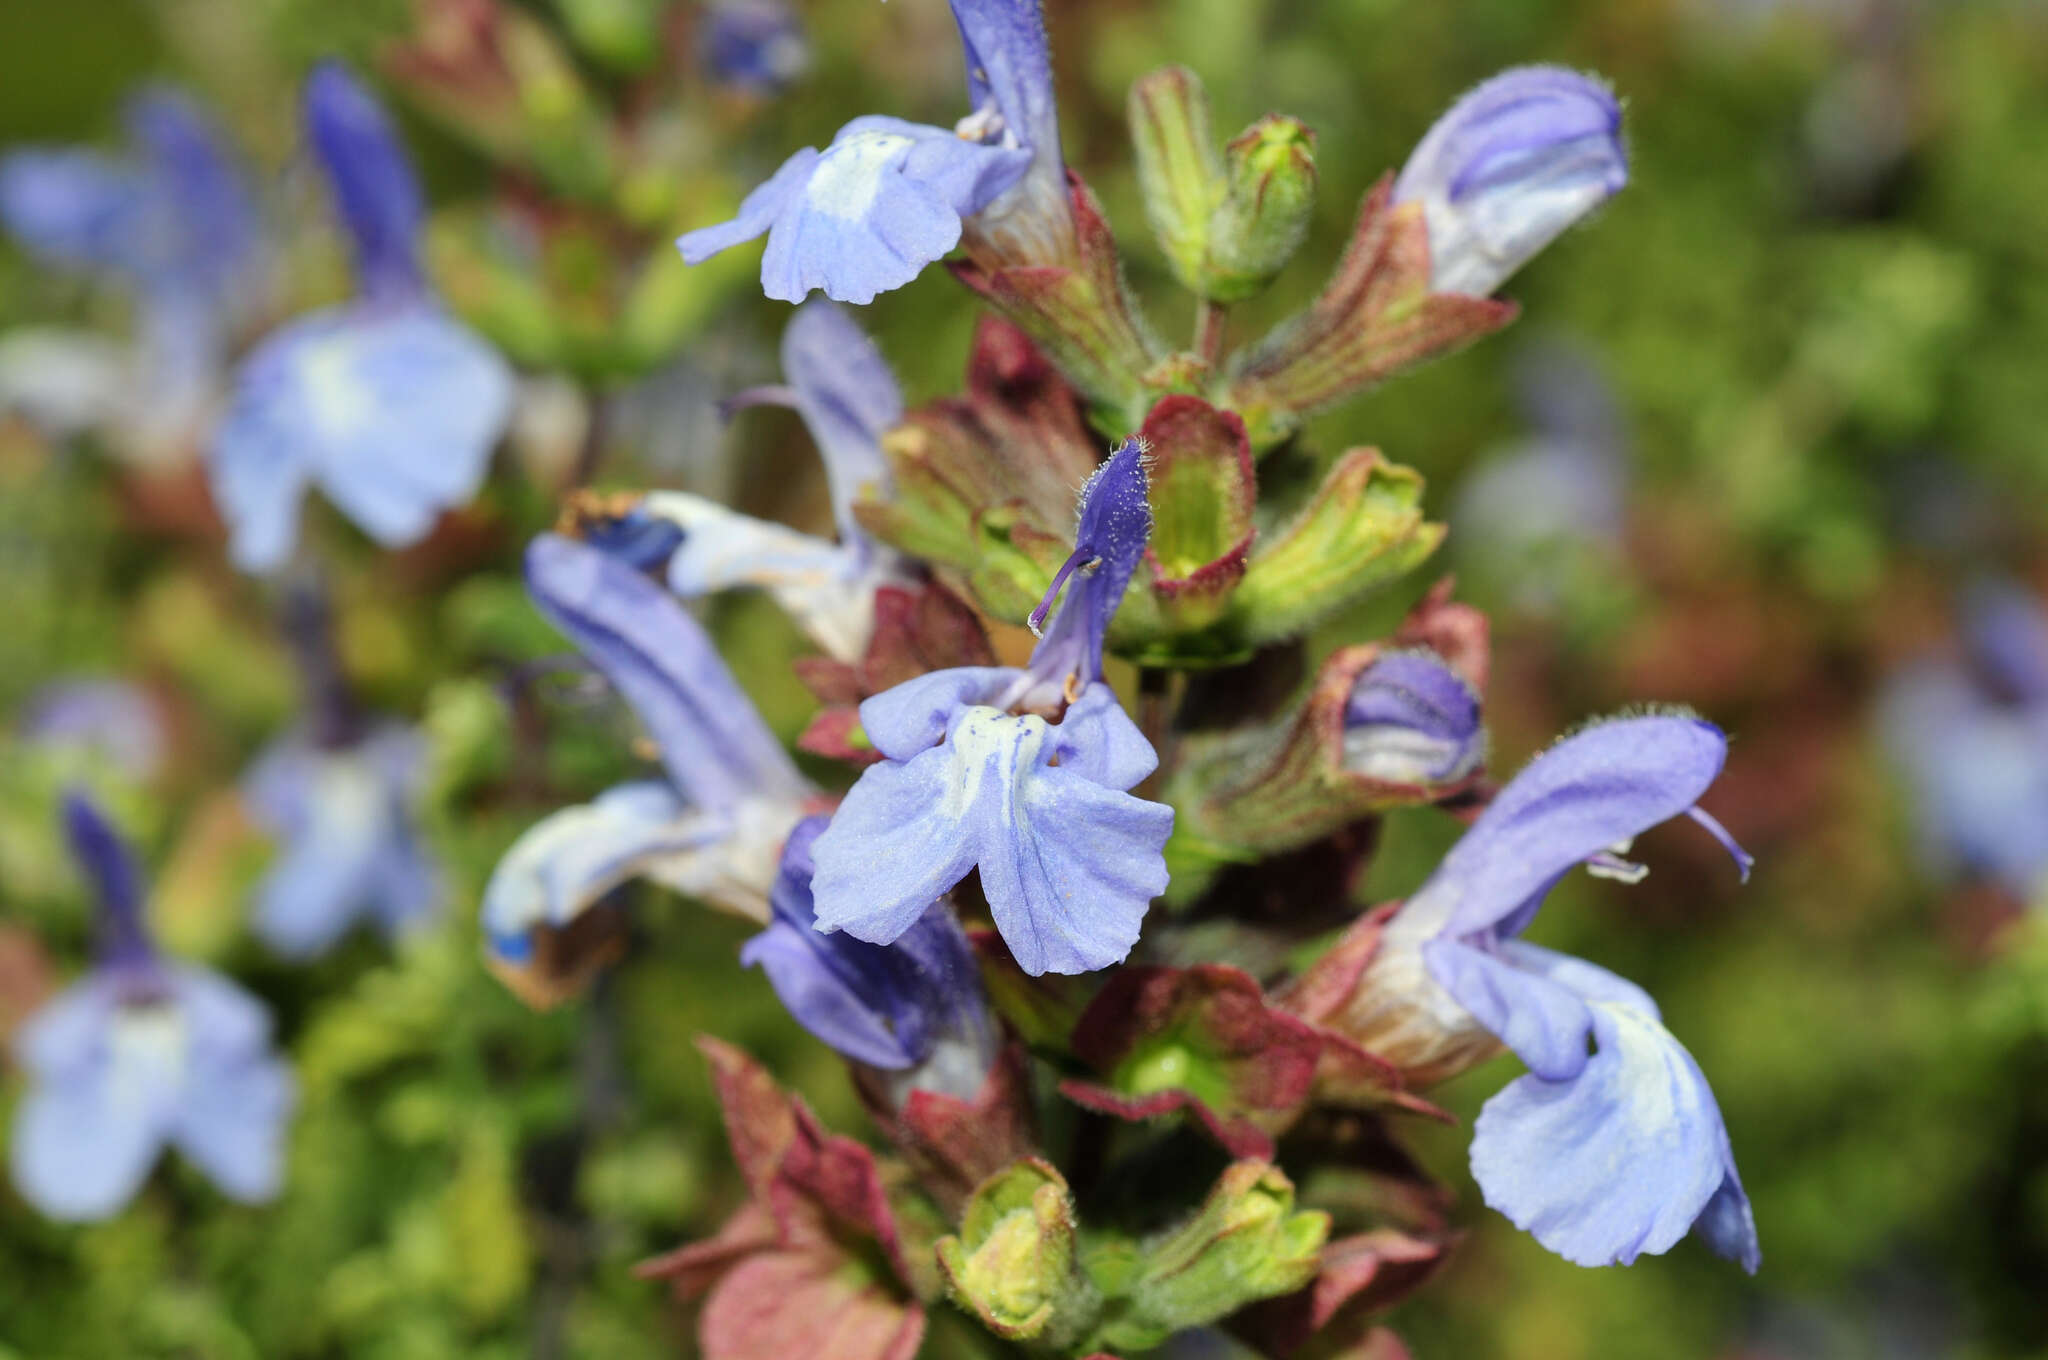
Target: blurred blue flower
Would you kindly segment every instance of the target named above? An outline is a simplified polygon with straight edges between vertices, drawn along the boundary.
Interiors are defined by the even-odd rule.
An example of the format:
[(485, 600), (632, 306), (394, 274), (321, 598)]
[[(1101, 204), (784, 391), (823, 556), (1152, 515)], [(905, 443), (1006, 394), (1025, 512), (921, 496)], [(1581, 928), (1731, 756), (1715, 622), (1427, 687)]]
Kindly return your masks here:
[[(1156, 767), (1157, 755), (1100, 678), (1103, 636), (1151, 531), (1142, 445), (1133, 438), (1107, 461), (1082, 492), (1077, 548), (1055, 579), (1047, 603), (1071, 580), (1060, 612), (1025, 668), (962, 668), (933, 672), (869, 699), (860, 706), (862, 729), (884, 760), (864, 772), (813, 847), (818, 926), (877, 944), (894, 942), (913, 927), (933, 901), (976, 868), (998, 929), (1021, 967), (1029, 974), (1089, 972), (1124, 958), (1137, 937), (1143, 912), (1168, 881), (1162, 851), (1173, 822), (1173, 809), (1127, 793)], [(1021, 708), (1065, 709), (1057, 725)]]
[(1434, 291), (1487, 296), (1559, 234), (1623, 188), (1629, 179), (1619, 103), (1603, 83), (1560, 67), (1534, 66), (1507, 70), (1471, 90), (1434, 124), (1414, 150), (1395, 184), (1395, 201), (1421, 203), (1428, 227)]
[(875, 588), (904, 575), (897, 555), (869, 538), (852, 511), (864, 490), (886, 495), (891, 481), (879, 442), (902, 419), (901, 392), (875, 345), (841, 307), (819, 298), (798, 307), (784, 333), (780, 354), (788, 386), (753, 389), (734, 398), (730, 406), (779, 405), (795, 408), (811, 433), (824, 462), (838, 531), (836, 543), (732, 511), (709, 498), (681, 492), (651, 492), (620, 517), (585, 531), (590, 542), (649, 570), (665, 563), (670, 587), (686, 599), (742, 586), (764, 589), (829, 655), (852, 662), (863, 653), (872, 631)]
[(413, 820), (427, 752), (423, 738), (411, 728), (389, 722), (346, 744), (323, 744), (311, 731), (295, 732), (270, 744), (243, 778), (242, 796), (259, 824), (282, 842), (281, 857), (256, 889), (255, 928), (268, 946), (282, 956), (303, 960), (327, 951), (358, 919), (367, 917), (394, 936), (425, 921), (444, 898), (442, 876), (418, 839)]
[(96, 1220), (117, 1213), (138, 1190), (166, 1144), (174, 1144), (226, 1194), (241, 1201), (266, 1201), (277, 1193), (282, 1169), (283, 1133), (296, 1096), (290, 1071), (270, 1050), (270, 1019), (259, 1002), (216, 973), (173, 965), (156, 955), (143, 928), (140, 875), (113, 830), (89, 803), (75, 795), (66, 798), (64, 816), (73, 852), (99, 891), (102, 955), (92, 972), (28, 1020), (15, 1039), (15, 1053), (33, 1083), (15, 1112), (11, 1156), (12, 1177), (23, 1197), (53, 1219)]
[(1632, 879), (1642, 871), (1614, 857), (1634, 836), (1676, 815), (1688, 815), (1717, 837), (1747, 875), (1750, 860), (1695, 802), (1721, 771), (1726, 740), (1711, 724), (1675, 715), (1605, 721), (1553, 746), (1507, 784), (1390, 923), (1362, 988), (1398, 996), (1412, 1023), (1435, 1026), (1445, 1047), (1494, 1035), (1531, 1069), (1487, 1102), (1476, 1124), (1470, 1164), (1487, 1202), (1563, 1258), (1582, 1265), (1629, 1264), (1641, 1253), (1664, 1253), (1690, 1230), (1753, 1273), (1760, 1259), (1754, 1223), (1717, 1105), (1698, 1065), (1662, 1024), (1656, 1003), (1638, 987), (1599, 967), (1518, 939), (1559, 879), (1583, 862)]
[(1923, 857), (1939, 873), (1984, 875), (2026, 902), (2035, 899), (2048, 872), (2048, 615), (2032, 595), (2009, 582), (1981, 582), (1966, 596), (1962, 613), (1963, 658), (1929, 657), (1904, 665), (1887, 681), (1877, 709), (1881, 737), (1910, 783)]
[(815, 793), (729, 673), (710, 640), (675, 600), (631, 566), (588, 544), (545, 534), (529, 545), (526, 560), (528, 590), (542, 613), (567, 635), (631, 706), (659, 750), (667, 780), (638, 780), (610, 790), (590, 803), (560, 810), (528, 830), (504, 855), (486, 888), (482, 911), (489, 947), (498, 960), (517, 966), (532, 956), (535, 929), (568, 926), (608, 890), (639, 875), (753, 919), (765, 921), (782, 843)]
[(840, 301), (862, 303), (906, 283), (960, 242), (964, 220), (988, 210), (999, 216), (1017, 209), (1013, 189), (1035, 204), (1045, 200), (1065, 221), (1066, 199), (1046, 39), (1038, 0), (953, 0), (966, 55), (971, 114), (951, 130), (871, 114), (844, 125), (825, 151), (804, 147), (744, 200), (735, 220), (684, 234), (677, 243), (687, 262), (696, 264), (734, 245), (767, 234), (761, 279), (766, 296), (795, 303), (815, 288)]
[(759, 95), (777, 95), (810, 66), (810, 50), (801, 26), (791, 7), (780, 0), (725, 0), (709, 7), (701, 46), (704, 64), (714, 81)]
[(791, 831), (771, 898), (772, 916), (768, 928), (743, 946), (741, 963), (761, 967), (792, 1016), (812, 1034), (850, 1060), (893, 1072), (905, 1072), (917, 1085), (970, 1100), (979, 1090), (996, 1053), (996, 1029), (988, 1012), (973, 951), (948, 902), (937, 900), (891, 945), (877, 945), (815, 929), (812, 846), (828, 819), (812, 816)]
[(418, 186), (385, 113), (340, 66), (328, 63), (308, 78), (304, 101), (307, 135), (327, 174), (338, 214), (355, 248), (359, 298), (291, 321), (260, 343), (241, 366), (232, 403), (213, 441), (209, 459), (215, 497), (230, 525), (232, 558), (247, 571), (271, 571), (288, 559), (296, 539), (299, 505), (307, 485), (315, 482), (359, 527), (384, 546), (405, 546), (424, 536), (443, 511), (468, 503), (480, 485), (494, 445), (510, 417), (513, 377), (502, 359), (476, 335), (446, 315), (428, 291), (417, 251), (423, 208)]
[(136, 311), (133, 345), (124, 352), (85, 332), (60, 331), (11, 336), (0, 354), (0, 398), (60, 435), (106, 426), (120, 449), (148, 461), (189, 449), (217, 400), (220, 374), (233, 329), (262, 295), (266, 261), (259, 219), (241, 171), (213, 123), (193, 103), (173, 91), (152, 88), (131, 98), (125, 113), (132, 154), (121, 159), (83, 148), (28, 148), (0, 157), (0, 223), (31, 254), (57, 268), (96, 276), (132, 296)]
[(169, 740), (158, 704), (142, 686), (126, 681), (106, 679), (82, 679), (57, 682), (38, 690), (26, 703), (20, 732), (27, 745), (46, 750), (77, 750), (89, 752), (133, 780), (148, 781), (163, 769)]
[(1344, 715), (1343, 764), (1348, 771), (1386, 782), (1416, 785), (1435, 785), (1459, 780), (1477, 768), (1485, 756), (1486, 742), (1478, 695), (1469, 684), (1431, 651), (1394, 651), (1376, 660), (1355, 681)]

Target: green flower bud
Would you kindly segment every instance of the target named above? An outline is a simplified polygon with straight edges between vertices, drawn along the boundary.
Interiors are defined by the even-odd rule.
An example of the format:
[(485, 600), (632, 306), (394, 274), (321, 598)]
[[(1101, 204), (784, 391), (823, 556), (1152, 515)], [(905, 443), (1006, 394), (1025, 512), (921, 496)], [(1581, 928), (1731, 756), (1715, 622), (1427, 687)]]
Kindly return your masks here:
[(977, 1187), (964, 1212), (960, 1233), (937, 1242), (938, 1258), (952, 1297), (998, 1335), (1011, 1340), (1038, 1340), (1057, 1347), (1090, 1325), (1099, 1308), (1099, 1296), (1075, 1266), (1076, 1220), (1066, 1181), (1054, 1167), (1034, 1157), (1019, 1161)]
[(1225, 151), (1227, 192), (1208, 224), (1208, 252), (1201, 291), (1213, 301), (1230, 302), (1250, 297), (1264, 288), (1287, 263), (1306, 235), (1316, 198), (1315, 133), (1295, 118), (1268, 114), (1229, 143)]
[(1195, 292), (1203, 292), (1211, 220), (1225, 200), (1227, 187), (1212, 135), (1206, 94), (1198, 77), (1185, 67), (1173, 66), (1153, 72), (1134, 83), (1129, 96), (1129, 116), (1136, 155), (1137, 174), (1148, 220), (1179, 282)]

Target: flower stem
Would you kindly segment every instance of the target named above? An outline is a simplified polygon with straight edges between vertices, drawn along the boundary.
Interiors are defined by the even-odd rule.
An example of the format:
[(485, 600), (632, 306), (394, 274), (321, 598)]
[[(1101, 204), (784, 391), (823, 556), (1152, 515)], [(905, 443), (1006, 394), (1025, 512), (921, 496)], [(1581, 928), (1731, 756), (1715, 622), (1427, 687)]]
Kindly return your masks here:
[(1197, 306), (1194, 346), (1195, 351), (1212, 370), (1221, 358), (1227, 309), (1224, 305), (1207, 299), (1201, 299)]

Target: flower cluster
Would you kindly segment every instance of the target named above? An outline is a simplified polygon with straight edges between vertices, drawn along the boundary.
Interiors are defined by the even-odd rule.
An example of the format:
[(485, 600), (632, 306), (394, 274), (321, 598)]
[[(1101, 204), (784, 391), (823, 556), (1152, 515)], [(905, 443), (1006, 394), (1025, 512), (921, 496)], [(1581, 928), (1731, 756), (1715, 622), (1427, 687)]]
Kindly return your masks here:
[[(1635, 983), (1524, 939), (1548, 894), (1573, 872), (1636, 881), (1629, 842), (1660, 822), (1689, 817), (1748, 871), (1749, 857), (1701, 806), (1728, 750), (1718, 728), (1677, 710), (1592, 722), (1500, 781), (1487, 766), (1488, 621), (1439, 582), (1382, 638), (1351, 636), (1356, 604), (1410, 576), (1442, 542), (1418, 474), (1370, 447), (1326, 454), (1301, 437), (1310, 416), (1508, 324), (1501, 284), (1628, 181), (1617, 97), (1599, 80), (1553, 67), (1511, 69), (1466, 94), (1366, 196), (1336, 271), (1307, 305), (1268, 334), (1231, 345), (1227, 313), (1283, 273), (1313, 217), (1318, 137), (1277, 114), (1220, 143), (1198, 78), (1175, 68), (1139, 80), (1130, 113), (1144, 214), (1199, 320), (1187, 346), (1170, 346), (1142, 313), (1102, 207), (1064, 158), (1039, 0), (954, 0), (969, 98), (951, 128), (868, 113), (790, 157), (724, 221), (684, 233), (677, 272), (765, 235), (759, 290), (790, 304), (779, 384), (737, 392), (727, 408), (793, 407), (823, 462), (834, 527), (824, 538), (676, 490), (590, 491), (600, 424), (550, 531), (525, 544), (526, 595), (578, 655), (566, 663), (638, 723), (643, 773), (535, 820), (502, 855), (479, 903), (485, 964), (532, 1005), (560, 1005), (631, 952), (635, 879), (757, 922), (735, 964), (758, 969), (796, 1023), (844, 1058), (887, 1151), (831, 1133), (748, 1056), (705, 1040), (747, 1197), (723, 1231), (642, 1268), (702, 1303), (703, 1352), (717, 1360), (908, 1358), (946, 1304), (1031, 1353), (1130, 1355), (1217, 1327), (1267, 1355), (1384, 1353), (1378, 1316), (1440, 1263), (1455, 1238), (1442, 1193), (1399, 1147), (1403, 1121), (1440, 1116), (1429, 1089), (1505, 1050), (1527, 1066), (1478, 1116), (1469, 1155), (1486, 1202), (1570, 1262), (1624, 1265), (1690, 1235), (1754, 1272), (1759, 1237), (1708, 1078)], [(382, 548), (417, 544), (478, 493), (515, 398), (511, 364), (428, 281), (422, 193), (387, 115), (353, 75), (329, 63), (305, 82), (304, 130), (354, 260), (354, 296), (276, 327), (240, 360), (205, 457), (236, 565), (272, 577), (306, 685), (301, 720), (248, 773), (244, 802), (284, 849), (257, 891), (256, 930), (284, 956), (318, 954), (364, 918), (397, 935), (429, 926), (444, 883), (414, 820), (426, 762), (417, 733), (362, 711), (337, 659), (327, 597), (298, 528), (312, 486)], [(163, 962), (146, 940), (135, 873), (97, 813), (74, 801), (67, 821), (105, 907), (103, 961), (20, 1040), (37, 1084), (18, 1117), (16, 1181), (53, 1215), (91, 1217), (119, 1207), (170, 1141), (237, 1198), (271, 1192), (292, 1091), (256, 1004), (224, 981)], [(151, 313), (226, 308), (256, 232), (218, 148), (172, 104), (139, 116), (139, 166), (38, 155), (0, 173), (0, 217), (49, 257), (121, 273)], [(632, 139), (621, 126), (585, 136), (570, 95), (545, 138), (508, 132), (534, 52), (523, 9), (456, 8), (437, 42), (393, 51), (390, 68), (458, 128), (565, 191), (552, 230)], [(960, 395), (911, 407), (852, 311), (941, 261), (986, 306)], [(742, 686), (696, 606), (737, 588), (764, 592), (819, 649), (797, 668), (818, 702), (796, 759)], [(728, 3), (707, 18), (703, 65), (753, 98), (792, 78), (805, 55), (779, 6)], [(1432, 807), (1469, 825), (1408, 899), (1364, 910), (1352, 895), (1387, 812)], [(549, 334), (564, 367), (620, 354)]]

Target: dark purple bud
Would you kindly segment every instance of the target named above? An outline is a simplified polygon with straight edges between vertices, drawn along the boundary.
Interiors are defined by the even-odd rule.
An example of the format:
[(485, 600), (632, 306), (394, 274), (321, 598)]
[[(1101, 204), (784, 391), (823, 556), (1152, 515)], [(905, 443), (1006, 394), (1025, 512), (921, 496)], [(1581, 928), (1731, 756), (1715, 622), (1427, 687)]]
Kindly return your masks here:
[(1486, 743), (1479, 696), (1467, 682), (1432, 652), (1395, 652), (1377, 660), (1359, 675), (1346, 706), (1343, 765), (1353, 773), (1396, 784), (1430, 785), (1454, 782), (1475, 770), (1485, 755)]
[(146, 964), (155, 957), (143, 920), (143, 891), (140, 873), (126, 844), (100, 811), (81, 791), (73, 790), (64, 795), (62, 811), (66, 836), (76, 862), (92, 883), (98, 898), (101, 960), (106, 966), (125, 967)]
[(1029, 669), (1036, 681), (1072, 679), (1070, 697), (1101, 677), (1103, 642), (1108, 628), (1148, 542), (1152, 528), (1144, 443), (1134, 435), (1105, 461), (1080, 493), (1076, 546), (1028, 621), (1036, 632), (1065, 586), (1065, 601), (1034, 652)]

